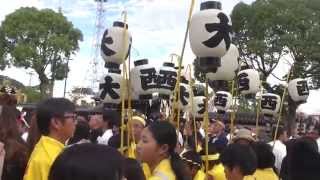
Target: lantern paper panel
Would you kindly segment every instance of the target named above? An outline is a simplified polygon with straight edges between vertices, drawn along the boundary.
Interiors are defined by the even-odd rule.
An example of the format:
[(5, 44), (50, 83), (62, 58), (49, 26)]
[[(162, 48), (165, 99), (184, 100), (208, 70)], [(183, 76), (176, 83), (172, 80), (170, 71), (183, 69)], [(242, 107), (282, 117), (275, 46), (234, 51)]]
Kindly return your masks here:
[(106, 29), (103, 35), (101, 43), (101, 55), (102, 57), (106, 63), (106, 67), (108, 67), (108, 64), (111, 63), (122, 64), (126, 59), (128, 57), (132, 42), (132, 38), (130, 33), (127, 29), (126, 31), (125, 28), (128, 29), (128, 25), (123, 23), (124, 22), (115, 21), (117, 22), (114, 22), (112, 27), (108, 29)]
[(268, 116), (276, 116), (280, 109), (281, 99), (281, 97), (280, 96), (272, 93), (265, 93), (267, 94), (262, 94), (261, 99), (261, 104), (260, 109), (261, 107), (261, 113)]
[(253, 69), (245, 69), (247, 70), (243, 70), (238, 73), (238, 89), (241, 94), (244, 95), (250, 94), (254, 94), (260, 91), (260, 77), (258, 71), (257, 71)]
[(231, 107), (232, 103), (232, 95), (228, 92), (223, 91), (219, 91), (217, 92), (216, 92), (214, 100), (214, 105), (218, 111), (219, 113), (223, 113), (227, 111)]
[(179, 103), (180, 109), (184, 112), (188, 110), (190, 101), (190, 86), (189, 86), (187, 81), (185, 79), (185, 82), (181, 82), (180, 85), (180, 94)]
[(224, 56), (227, 52), (230, 46), (231, 42), (232, 25), (230, 17), (221, 11), (221, 3), (216, 1), (209, 1), (201, 3), (200, 11), (194, 14), (191, 19), (190, 26), (189, 36), (191, 48), (194, 53), (197, 57), (220, 57)]
[(157, 86), (158, 86), (157, 82), (158, 78), (158, 74), (156, 68), (148, 64), (148, 59), (142, 59), (134, 62), (135, 67), (131, 70), (130, 74), (131, 82), (131, 87), (133, 88), (134, 92), (138, 94), (140, 99), (152, 99), (152, 93), (157, 92)]
[(163, 99), (169, 99), (173, 92), (174, 91), (177, 80), (177, 73), (173, 63), (171, 63), (165, 62), (161, 68), (160, 69), (158, 74), (158, 78), (157, 80), (159, 96), (160, 97)]
[(231, 44), (231, 45), (227, 53), (222, 57), (221, 61), (221, 65), (217, 70), (216, 72), (211, 72), (209, 71), (206, 75), (206, 77), (210, 80), (223, 80), (228, 81), (233, 80), (236, 75), (236, 72), (239, 66), (238, 61), (239, 56), (239, 52), (237, 48), (234, 44)]
[(121, 73), (120, 69), (109, 69), (108, 72), (108, 74), (101, 79), (99, 86), (99, 96), (103, 103), (110, 104), (120, 104), (121, 100), (121, 84), (123, 79)]
[(206, 97), (204, 96), (195, 96), (194, 98), (193, 96), (193, 100), (192, 115), (197, 119), (202, 118), (204, 117), (205, 109), (205, 105)]
[(289, 94), (293, 101), (298, 102), (306, 102), (307, 99), (309, 95), (309, 90), (307, 81), (305, 79), (297, 78), (298, 79), (291, 80), (288, 85), (288, 90)]

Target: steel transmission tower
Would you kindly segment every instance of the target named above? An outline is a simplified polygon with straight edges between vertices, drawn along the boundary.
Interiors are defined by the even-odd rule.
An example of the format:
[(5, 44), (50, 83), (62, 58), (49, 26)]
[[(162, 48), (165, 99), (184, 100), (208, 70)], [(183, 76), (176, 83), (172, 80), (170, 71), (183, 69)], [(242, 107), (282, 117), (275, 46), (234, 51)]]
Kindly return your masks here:
[(106, 0), (94, 0), (96, 3), (96, 11), (95, 28), (95, 32), (93, 40), (92, 49), (92, 55), (93, 59), (90, 63), (91, 73), (90, 71), (91, 76), (90, 81), (90, 86), (94, 91), (98, 90), (98, 85), (99, 79), (102, 74), (101, 69), (103, 69), (104, 65), (103, 60), (101, 60), (100, 51), (101, 40), (104, 29), (104, 28), (105, 9), (104, 4), (108, 1)]

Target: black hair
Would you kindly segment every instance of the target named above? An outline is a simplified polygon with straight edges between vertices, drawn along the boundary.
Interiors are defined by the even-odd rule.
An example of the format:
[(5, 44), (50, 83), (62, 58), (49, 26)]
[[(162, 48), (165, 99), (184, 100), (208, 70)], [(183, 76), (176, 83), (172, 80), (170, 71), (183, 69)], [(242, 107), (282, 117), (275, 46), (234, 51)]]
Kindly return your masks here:
[(305, 137), (298, 139), (293, 145), (290, 154), (288, 154), (289, 168), (289, 177), (293, 180), (303, 179), (314, 180), (318, 180), (320, 176), (320, 170), (319, 172), (320, 162), (320, 154), (319, 154), (317, 145), (316, 141), (311, 138), (307, 137)]
[[(212, 155), (220, 153), (219, 152), (219, 151), (215, 144), (209, 142), (208, 145), (208, 155)], [(209, 170), (213, 168), (216, 165), (220, 163), (221, 163), (221, 161), (219, 157), (217, 160), (209, 160)], [(205, 148), (205, 143), (202, 148), (202, 149), (199, 154), (202, 156), (205, 156), (206, 155)]]
[(171, 124), (167, 121), (155, 121), (148, 126), (149, 131), (152, 133), (154, 139), (156, 140), (157, 144), (162, 145), (166, 144), (170, 147), (168, 149), (170, 157), (171, 155), (170, 160), (171, 166), (176, 176), (177, 180), (184, 180), (186, 179), (185, 175), (185, 171), (184, 164), (179, 155), (175, 152), (175, 148), (177, 143), (177, 133), (173, 125)]
[(82, 121), (78, 121), (76, 127), (73, 137), (70, 138), (68, 142), (69, 145), (72, 144), (76, 143), (83, 139), (89, 140), (90, 132), (90, 128), (88, 122), (86, 121), (80, 120)]
[(273, 168), (273, 167), (275, 163), (275, 157), (272, 151), (272, 147), (268, 144), (261, 142), (256, 142), (252, 144), (252, 147), (255, 153), (256, 153), (257, 159), (257, 168), (262, 169), (269, 168)]
[(76, 144), (70, 147), (65, 149), (56, 159), (52, 165), (49, 175), (49, 180), (69, 180), (73, 179), (78, 180), (107, 180), (105, 179), (119, 180), (122, 178), (123, 172), (123, 157), (118, 151), (113, 148), (103, 145), (97, 144), (85, 143), (83, 144)]
[(67, 99), (63, 98), (50, 98), (40, 102), (37, 106), (36, 115), (38, 128), (41, 134), (46, 135), (48, 135), (50, 130), (49, 130), (51, 119), (54, 117), (59, 118), (63, 118), (64, 114), (68, 112), (72, 113), (75, 112), (75, 106), (72, 102)]
[(136, 160), (131, 158), (127, 158), (125, 159), (124, 168), (124, 177), (128, 180), (145, 180), (146, 178), (143, 171), (141, 166), (140, 163)]
[[(117, 134), (116, 134), (111, 137), (110, 138), (108, 142), (108, 145), (112, 147), (117, 149), (121, 148), (121, 133)], [(124, 147), (128, 147), (127, 133), (125, 132), (123, 136), (123, 145)]]
[[(285, 134), (283, 133), (287, 131), (286, 130), (283, 126), (279, 126), (277, 131), (276, 138), (277, 140), (281, 135)], [(276, 131), (276, 127), (273, 127), (272, 132), (272, 138), (276, 137), (275, 136)]]
[(182, 154), (182, 160), (186, 162), (190, 167), (193, 167), (199, 170), (201, 167), (202, 163), (201, 156), (195, 151), (192, 150), (188, 151)]
[(118, 126), (119, 128), (121, 119), (119, 112), (115, 111), (117, 110), (113, 110), (107, 109), (109, 110), (103, 110), (103, 120), (104, 122), (108, 122), (108, 125), (109, 129), (112, 129), (113, 126)]
[(237, 144), (230, 144), (224, 151), (221, 155), (220, 158), (224, 166), (226, 166), (232, 170), (234, 168), (238, 166), (243, 176), (251, 175), (255, 172), (257, 165), (257, 159), (255, 154), (251, 147), (247, 145)]

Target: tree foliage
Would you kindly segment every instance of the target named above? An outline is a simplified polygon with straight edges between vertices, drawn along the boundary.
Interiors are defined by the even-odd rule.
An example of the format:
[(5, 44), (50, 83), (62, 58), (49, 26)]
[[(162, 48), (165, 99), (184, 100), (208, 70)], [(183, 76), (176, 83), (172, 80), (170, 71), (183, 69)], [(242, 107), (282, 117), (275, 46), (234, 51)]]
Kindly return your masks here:
[(72, 23), (67, 20), (61, 13), (57, 13), (52, 10), (48, 9), (39, 10), (35, 8), (20, 8), (11, 14), (7, 15), (0, 27), (0, 68), (4, 69), (10, 65), (17, 67), (27, 68), (31, 68), (38, 74), (40, 82), (40, 89), (42, 97), (50, 96), (52, 93), (55, 80), (60, 80), (64, 78), (68, 70), (67, 62), (71, 57), (79, 48), (79, 41), (82, 40), (82, 35), (81, 31), (75, 28)]

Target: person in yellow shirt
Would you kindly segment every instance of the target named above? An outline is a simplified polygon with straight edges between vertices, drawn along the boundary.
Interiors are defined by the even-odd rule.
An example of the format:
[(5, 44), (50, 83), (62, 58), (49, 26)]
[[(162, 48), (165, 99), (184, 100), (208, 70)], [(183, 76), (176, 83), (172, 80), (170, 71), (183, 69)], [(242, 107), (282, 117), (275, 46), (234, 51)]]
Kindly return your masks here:
[(191, 150), (184, 153), (183, 153), (181, 158), (185, 163), (185, 165), (187, 168), (188, 175), (187, 176), (191, 178), (189, 179), (196, 180), (205, 180), (205, 174), (201, 168), (202, 167), (202, 163), (200, 155), (196, 152), (192, 150)]
[(254, 152), (250, 146), (242, 144), (234, 143), (226, 147), (226, 148), (222, 154), (221, 153), (220, 159), (224, 167), (227, 180), (244, 180), (244, 177), (247, 176), (251, 175), (255, 172), (257, 165), (257, 160), (255, 152)]
[(252, 145), (253, 150), (254, 150), (257, 157), (257, 168), (254, 174), (252, 175), (255, 180), (279, 180), (278, 176), (277, 175), (273, 169), (275, 162), (275, 157), (272, 151), (272, 147), (268, 144), (260, 142), (257, 142)]
[(220, 155), (216, 147), (216, 144), (212, 143), (209, 143), (208, 150), (208, 158), (205, 154), (205, 150), (201, 151), (201, 158), (203, 162), (204, 165), (207, 158), (209, 163), (208, 170), (208, 180), (226, 180), (226, 176), (224, 171), (224, 167), (221, 162), (220, 159)]
[(75, 128), (76, 121), (75, 108), (74, 104), (68, 100), (63, 98), (51, 98), (38, 103), (36, 111), (37, 125), (41, 135), (40, 139), (36, 145), (30, 157), (23, 180), (47, 180), (50, 168), (55, 159), (64, 148), (65, 142), (73, 135)]
[(132, 117), (130, 124), (131, 132), (132, 134), (129, 136), (133, 135), (133, 139), (134, 138), (130, 145), (128, 155), (129, 159), (130, 158), (136, 159), (136, 146), (139, 141), (141, 137), (141, 134), (146, 125), (145, 117), (142, 115), (136, 115)]
[(139, 158), (149, 166), (151, 171), (151, 176), (147, 180), (183, 180), (187, 179), (184, 164), (179, 155), (174, 151), (177, 143), (177, 134), (174, 126), (167, 121), (156, 121), (151, 124), (142, 131), (141, 138), (137, 146), (137, 154)]

